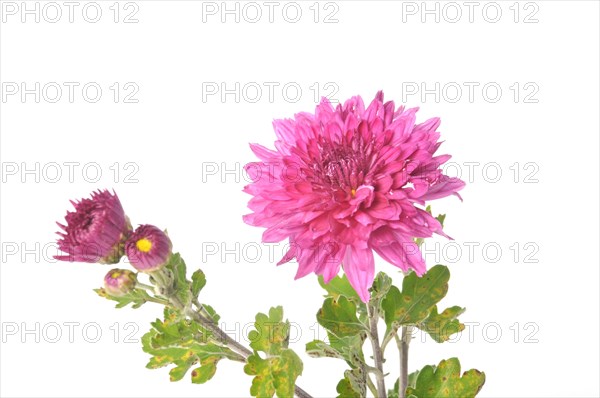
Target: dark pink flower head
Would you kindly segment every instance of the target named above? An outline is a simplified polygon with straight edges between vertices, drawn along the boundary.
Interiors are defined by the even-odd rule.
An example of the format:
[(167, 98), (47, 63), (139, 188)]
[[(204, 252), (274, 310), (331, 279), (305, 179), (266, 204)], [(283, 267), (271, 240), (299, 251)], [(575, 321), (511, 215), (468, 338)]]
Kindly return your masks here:
[(267, 228), (263, 235), (263, 242), (276, 242), (289, 238), (290, 248), (278, 264), (297, 258), (299, 265), (296, 279), (313, 272), (322, 275), (327, 283), (338, 273), (341, 264), (350, 282), (363, 301), (369, 300), (368, 290), (374, 278), (374, 250), (384, 259), (405, 271), (413, 268), (419, 276), (425, 272), (425, 263), (413, 238), (431, 236), (434, 232), (445, 236), (439, 222), (422, 208), (426, 201), (454, 194), (465, 186), (463, 181), (443, 175), (439, 166), (450, 159), (449, 155), (434, 155), (440, 145), (437, 129), (440, 123), (437, 117), (415, 125), (417, 108), (405, 110), (403, 106), (396, 109), (393, 102), (383, 102), (383, 93), (379, 92), (366, 110), (361, 97), (357, 96), (334, 108), (326, 98), (316, 108), (315, 114), (299, 113), (294, 118), (274, 121), (274, 128), (278, 139), (275, 143), (276, 151), (251, 143), (251, 149), (261, 161), (247, 164), (245, 168), (253, 182), (243, 190), (254, 196), (249, 202), (249, 208), (255, 213), (243, 216), (246, 223)]
[(59, 250), (68, 254), (54, 256), (57, 260), (74, 262), (105, 263), (111, 264), (119, 262), (123, 254), (123, 242), (131, 228), (116, 193), (111, 193), (107, 190), (93, 192), (90, 199), (85, 198), (75, 202), (71, 201), (75, 208), (75, 212), (67, 212), (65, 225), (57, 223), (65, 232), (57, 232), (61, 237), (58, 241)]
[(142, 272), (153, 272), (163, 267), (167, 262), (171, 254), (172, 243), (165, 232), (152, 225), (140, 225), (130, 236), (125, 245), (126, 254), (133, 267)]

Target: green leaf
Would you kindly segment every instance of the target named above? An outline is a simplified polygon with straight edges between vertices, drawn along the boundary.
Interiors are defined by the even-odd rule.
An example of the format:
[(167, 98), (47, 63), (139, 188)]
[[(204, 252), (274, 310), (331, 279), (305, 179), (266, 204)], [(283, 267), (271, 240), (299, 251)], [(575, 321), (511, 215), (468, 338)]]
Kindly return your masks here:
[(173, 279), (173, 286), (176, 295), (183, 304), (190, 303), (192, 297), (191, 284), (187, 279), (186, 265), (179, 253), (173, 253), (164, 268), (171, 272)]
[(362, 348), (364, 342), (366, 338), (366, 333), (361, 333), (360, 335), (348, 336), (342, 338), (338, 338), (334, 336), (330, 336), (330, 344), (317, 340), (307, 343), (306, 350), (309, 356), (314, 357), (326, 357), (344, 359), (352, 368), (364, 366), (365, 364)]
[(436, 265), (421, 277), (419, 277), (413, 272), (404, 277), (402, 289), (402, 293), (396, 286), (391, 286), (388, 293), (382, 301), (381, 306), (384, 312), (384, 317), (387, 328), (386, 335), (401, 325), (418, 324), (427, 318), (432, 307), (438, 303), (446, 294), (448, 289), (448, 282), (450, 275), (448, 268), (442, 265)]
[[(248, 357), (244, 370), (246, 374), (255, 376), (252, 381), (251, 392), (252, 396), (261, 397), (272, 397), (275, 393), (279, 397), (293, 397), (295, 382), (298, 376), (302, 373), (303, 367), (302, 362), (295, 352), (288, 348), (290, 323), (284, 320), (283, 308), (279, 306), (270, 308), (268, 315), (261, 313), (256, 314), (255, 329), (249, 332), (250, 347), (254, 349), (254, 354)], [(265, 360), (259, 355), (258, 350), (267, 354)]]
[(366, 397), (366, 380), (367, 374), (360, 368), (353, 369), (344, 371), (344, 378), (338, 384), (336, 389), (339, 394), (337, 398), (344, 397)]
[(247, 358), (247, 363), (244, 368), (245, 373), (249, 375), (254, 375), (250, 391), (252, 396), (257, 397), (271, 397), (275, 394), (281, 398), (293, 397), (295, 383), (298, 376), (302, 374), (303, 366), (302, 362), (298, 356), (290, 349), (283, 349), (279, 355), (263, 359), (256, 352)]
[(396, 381), (392, 389), (388, 390), (388, 398), (400, 398), (399, 389), (399, 379), (396, 379)]
[(367, 330), (364, 324), (359, 321), (356, 314), (357, 309), (355, 304), (344, 296), (340, 295), (337, 299), (331, 298), (326, 299), (322, 307), (317, 314), (317, 319), (318, 323), (328, 330), (332, 334), (336, 337), (341, 338), (347, 336), (353, 336), (358, 334)]
[[(415, 387), (416, 385), (416, 381), (420, 372), (419, 370), (409, 374), (408, 377), (408, 386), (406, 387)], [(431, 366), (434, 368), (435, 370), (435, 366)]]
[(422, 330), (428, 333), (436, 342), (441, 343), (449, 340), (450, 336), (465, 329), (465, 324), (460, 323), (457, 317), (466, 311), (464, 307), (454, 306), (446, 309), (440, 314), (438, 315), (437, 306), (434, 306), (431, 311), (427, 319), (417, 325)]
[(331, 336), (329, 344), (320, 340), (314, 340), (306, 344), (306, 350), (308, 355), (315, 358), (324, 357), (337, 358), (346, 360), (352, 367), (358, 366), (364, 363), (364, 357), (362, 351), (362, 347), (366, 337), (366, 333), (362, 333), (354, 336), (348, 336), (341, 338)]
[(352, 384), (347, 378), (343, 378), (336, 386), (336, 390), (338, 394), (337, 398), (362, 398), (363, 396), (360, 392), (353, 389)]
[(192, 279), (191, 290), (193, 297), (193, 298), (197, 298), (199, 294), (202, 289), (206, 284), (206, 279), (205, 275), (201, 269), (197, 269), (192, 275)]
[(136, 309), (140, 307), (151, 299), (150, 295), (146, 291), (142, 289), (135, 289), (128, 293), (122, 296), (113, 296), (108, 293), (103, 287), (99, 289), (92, 289), (101, 297), (103, 297), (109, 300), (117, 302), (114, 308), (122, 308), (132, 303), (132, 308)]
[(474, 369), (467, 371), (460, 375), (461, 368), (458, 358), (453, 358), (446, 360), (442, 360), (437, 367), (427, 365), (419, 373), (414, 387), (408, 387), (406, 391), (407, 396), (413, 395), (417, 398), (473, 398), (480, 391), (485, 381), (485, 375), (484, 373)]
[(434, 217), (438, 220), (442, 226), (443, 228), (445, 219), (446, 218), (446, 214), (440, 214), (436, 217)]
[[(336, 388), (339, 397), (356, 398), (366, 396), (366, 374), (364, 370), (366, 366), (362, 347), (367, 336), (367, 328), (362, 321), (366, 321), (366, 307), (348, 281), (346, 276), (333, 278), (329, 284), (324, 284), (323, 279), (319, 277), (319, 282), (328, 294), (321, 309), (317, 312), (317, 320), (327, 331), (329, 344), (319, 340), (313, 341), (307, 344), (306, 349), (309, 355), (315, 357), (331, 357), (345, 360), (351, 369), (345, 371), (344, 377), (338, 384)], [(372, 290), (376, 301), (381, 300), (392, 281), (384, 273), (379, 274)]]
[(296, 379), (302, 374), (303, 368), (303, 363), (297, 354), (292, 349), (285, 349), (281, 354), (278, 361), (275, 361), (273, 369), (274, 382), (278, 397), (294, 397), (294, 390)]
[(206, 304), (202, 304), (203, 307), (210, 316), (211, 319), (217, 324), (220, 319), (220, 317), (216, 312), (212, 306)]
[(225, 358), (237, 361), (245, 362), (243, 357), (226, 347), (211, 341), (211, 334), (196, 322), (185, 318), (180, 312), (166, 307), (164, 313), (165, 317), (164, 321), (158, 320), (152, 323), (153, 328), (142, 337), (142, 349), (151, 356), (146, 368), (155, 369), (173, 364), (176, 366), (169, 371), (171, 381), (180, 381), (193, 365), (200, 363), (200, 367), (194, 370), (192, 377), (194, 383), (204, 382), (211, 378), (216, 370), (216, 363), (220, 360)]
[[(325, 299), (322, 307), (317, 314), (317, 320), (327, 331), (329, 344), (322, 341), (316, 340), (307, 344), (307, 353), (314, 357), (331, 357), (344, 359), (351, 369), (345, 371), (344, 378), (338, 384), (336, 388), (339, 397), (346, 397), (350, 398), (366, 396), (366, 383), (365, 362), (362, 347), (367, 336), (367, 329), (357, 316), (357, 311), (366, 313), (366, 307), (352, 289), (353, 295), (356, 295), (356, 301), (343, 294), (335, 294)], [(337, 278), (334, 286), (342, 287), (336, 291), (343, 291), (344, 285), (347, 281)], [(380, 277), (376, 289), (380, 286), (385, 286), (384, 277)]]
[(381, 310), (380, 304), (382, 300), (388, 292), (392, 285), (392, 280), (389, 276), (382, 272), (379, 272), (375, 278), (371, 288), (370, 289), (371, 293), (370, 304), (379, 311)]
[(340, 352), (321, 340), (315, 340), (306, 344), (306, 351), (309, 356), (317, 358), (322, 357), (326, 357), (344, 359), (344, 356)]
[(283, 308), (280, 306), (269, 309), (269, 315), (259, 313), (256, 315), (255, 330), (250, 331), (248, 336), (250, 343), (250, 347), (257, 351), (261, 351), (271, 355), (275, 355), (280, 353), (282, 349), (287, 348), (289, 337), (289, 331), (290, 325), (288, 321), (283, 322)]
[(348, 299), (354, 301), (358, 303), (362, 302), (360, 298), (354, 289), (350, 284), (345, 274), (341, 276), (335, 276), (329, 283), (325, 283), (323, 277), (320, 275), (318, 276), (318, 280), (321, 287), (327, 291), (329, 297), (336, 299), (340, 296), (344, 296)]
[(173, 382), (178, 381), (182, 379), (193, 364), (188, 361), (181, 361), (184, 363), (181, 365), (171, 369), (169, 373), (170, 379)]
[(244, 372), (249, 375), (254, 375), (250, 391), (251, 395), (255, 397), (272, 397), (275, 393), (274, 381), (269, 364), (269, 360), (262, 359), (259, 355), (255, 353), (247, 358), (247, 363), (244, 367)]
[(192, 383), (199, 384), (204, 383), (212, 378), (216, 372), (216, 362), (212, 362), (197, 368), (193, 370), (191, 374), (192, 378)]
[[(399, 378), (397, 378), (395, 383), (392, 389), (388, 390), (388, 398), (399, 398), (405, 395), (401, 395), (399, 390), (400, 390), (399, 382), (400, 382)], [(419, 373), (419, 370), (408, 375), (408, 381), (407, 379), (408, 384), (407, 387), (413, 387), (415, 386), (417, 377)], [(414, 397), (414, 395), (409, 396), (411, 397), (406, 397), (409, 398)], [(435, 366), (432, 367), (435, 369)]]
[(326, 297), (331, 297), (337, 300), (341, 296), (343, 296), (354, 303), (357, 307), (357, 311), (359, 320), (366, 322), (367, 318), (367, 310), (366, 305), (360, 298), (349, 282), (345, 274), (341, 276), (335, 276), (329, 283), (325, 283), (323, 277), (319, 275), (318, 279), (320, 286), (327, 291)]

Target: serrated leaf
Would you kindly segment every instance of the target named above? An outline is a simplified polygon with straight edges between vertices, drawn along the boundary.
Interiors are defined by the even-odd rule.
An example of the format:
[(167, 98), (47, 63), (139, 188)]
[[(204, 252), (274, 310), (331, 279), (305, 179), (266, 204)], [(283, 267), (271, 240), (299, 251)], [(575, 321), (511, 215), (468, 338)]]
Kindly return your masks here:
[(388, 293), (382, 301), (381, 306), (384, 312), (384, 317), (387, 328), (386, 335), (401, 325), (417, 324), (426, 319), (430, 312), (431, 308), (435, 305), (446, 295), (448, 288), (448, 282), (450, 275), (448, 268), (442, 265), (437, 265), (433, 267), (420, 278), (413, 272), (404, 277), (402, 291), (393, 285), (389, 290)]
[(183, 304), (191, 302), (191, 283), (187, 279), (187, 271), (185, 262), (179, 253), (173, 253), (164, 267), (171, 272), (173, 279), (173, 287), (176, 295)]
[(135, 289), (128, 293), (122, 296), (113, 296), (108, 293), (103, 287), (99, 289), (93, 289), (98, 295), (112, 301), (116, 302), (115, 308), (121, 308), (125, 307), (130, 304), (132, 304), (132, 308), (136, 309), (140, 307), (144, 304), (149, 301), (150, 297), (146, 291), (142, 289)]
[(269, 359), (263, 359), (256, 353), (247, 358), (247, 363), (244, 367), (244, 372), (249, 375), (254, 375), (250, 391), (252, 397), (272, 397), (275, 393), (274, 383), (270, 368)]
[(471, 398), (475, 397), (482, 387), (485, 382), (485, 373), (472, 369), (461, 374), (461, 368), (458, 358), (452, 358), (447, 360), (442, 360), (437, 367), (429, 366), (425, 366), (419, 373), (414, 387), (408, 387), (406, 391), (407, 396), (413, 395), (417, 398)]
[(183, 364), (173, 368), (169, 371), (170, 381), (173, 382), (181, 380), (185, 375), (191, 367), (193, 364), (186, 361), (181, 361), (183, 362)]
[(379, 272), (375, 278), (371, 288), (370, 289), (371, 295), (370, 300), (370, 304), (378, 310), (381, 310), (380, 305), (382, 300), (388, 292), (392, 285), (392, 280), (389, 276), (382, 272)]
[(344, 378), (336, 385), (336, 390), (338, 394), (337, 398), (361, 398), (362, 396), (359, 392), (353, 389), (350, 381), (346, 378)]
[[(288, 347), (290, 323), (283, 320), (283, 307), (271, 307), (268, 315), (261, 313), (256, 314), (255, 329), (249, 332), (250, 347), (254, 349), (254, 354), (247, 358), (247, 363), (243, 370), (248, 374), (255, 376), (252, 382), (251, 395), (258, 397), (272, 397), (275, 393), (279, 397), (293, 397), (295, 381), (302, 372), (303, 366), (301, 359)], [(264, 360), (258, 353), (258, 351), (264, 352), (268, 356)]]
[(298, 376), (302, 374), (303, 366), (302, 362), (298, 356), (290, 349), (282, 349), (279, 355), (269, 357), (265, 359), (261, 358), (256, 352), (247, 358), (247, 363), (244, 368), (245, 373), (249, 375), (254, 375), (250, 391), (252, 396), (257, 397), (271, 397), (275, 394), (281, 398), (293, 397), (295, 383)]
[(424, 321), (416, 325), (422, 330), (428, 333), (436, 342), (441, 343), (449, 340), (450, 336), (464, 330), (465, 325), (459, 322), (457, 318), (460, 315), (465, 312), (465, 308), (454, 306), (446, 309), (439, 315), (435, 305), (431, 310), (429, 316)]
[(250, 343), (250, 347), (257, 351), (261, 351), (271, 355), (279, 354), (281, 350), (287, 348), (289, 337), (289, 331), (290, 325), (288, 321), (283, 322), (283, 308), (279, 306), (270, 308), (269, 315), (261, 313), (256, 314), (255, 330), (250, 331), (248, 336)]
[(366, 322), (367, 316), (367, 311), (365, 303), (360, 298), (349, 282), (345, 274), (341, 276), (335, 276), (329, 283), (325, 283), (323, 277), (319, 275), (318, 279), (320, 286), (327, 291), (326, 297), (331, 297), (337, 300), (340, 296), (344, 296), (351, 301), (357, 306), (357, 312), (359, 320)]
[(318, 280), (321, 287), (327, 291), (328, 296), (332, 297), (336, 299), (341, 295), (346, 297), (348, 299), (354, 301), (358, 303), (362, 301), (354, 289), (349, 282), (345, 274), (341, 276), (335, 276), (329, 283), (325, 283), (323, 278), (320, 274), (318, 277)]
[(193, 298), (197, 298), (199, 294), (202, 289), (206, 284), (206, 278), (204, 273), (201, 269), (197, 269), (192, 275), (191, 291), (193, 296)]
[(166, 305), (163, 311), (164, 322), (167, 323), (173, 323), (183, 319), (183, 317), (181, 313), (177, 310), (171, 307), (167, 306)]
[[(332, 357), (345, 360), (351, 369), (345, 371), (344, 377), (338, 384), (336, 388), (339, 397), (355, 398), (365, 396), (366, 390), (366, 374), (364, 370), (366, 366), (362, 347), (367, 335), (367, 328), (363, 322), (366, 318), (366, 307), (349, 283), (347, 277), (335, 277), (329, 284), (324, 284), (322, 278), (318, 279), (321, 285), (328, 292), (328, 296), (325, 300), (322, 307), (317, 314), (317, 320), (327, 331), (329, 344), (322, 341), (316, 340), (307, 344), (306, 348), (309, 355), (315, 357)], [(373, 290), (377, 292), (389, 289), (385, 274), (380, 274)], [(375, 293), (375, 300), (380, 300), (382, 296)]]
[(146, 367), (152, 369), (166, 366), (182, 358), (188, 351), (188, 349), (183, 347), (158, 347), (154, 341), (154, 339), (159, 333), (155, 330), (151, 330), (142, 337), (142, 347), (145, 352), (153, 355)]
[[(348, 392), (348, 388), (356, 394), (358, 394), (354, 396), (362, 397), (366, 397), (366, 380), (367, 374), (360, 368), (353, 369), (344, 371), (344, 379), (345, 381), (342, 386)], [(350, 397), (353, 397), (351, 394)], [(338, 382), (338, 386), (340, 385)]]
[(179, 313), (172, 309), (165, 309), (164, 313), (165, 317), (164, 321), (158, 320), (152, 323), (153, 328), (142, 337), (142, 347), (144, 351), (152, 356), (146, 368), (155, 369), (173, 364), (176, 366), (169, 371), (171, 381), (180, 381), (194, 364), (201, 363), (200, 369), (206, 367), (196, 379), (207, 381), (210, 373), (214, 374), (214, 369), (210, 369), (221, 359), (226, 358), (238, 361), (243, 361), (242, 357), (228, 348), (215, 343), (208, 340), (207, 331), (200, 325), (194, 321), (185, 318)]
[(343, 295), (340, 295), (337, 299), (331, 298), (327, 298), (324, 302), (322, 307), (317, 314), (317, 322), (321, 325), (336, 337), (341, 338), (347, 336), (353, 336), (367, 331), (364, 324), (360, 322), (356, 314), (357, 309), (355, 304)]
[(322, 357), (326, 357), (344, 359), (343, 355), (340, 352), (321, 340), (315, 340), (306, 344), (306, 351), (309, 356), (317, 358)]
[(306, 350), (309, 356), (316, 357), (326, 357), (337, 358), (345, 360), (352, 368), (364, 366), (365, 364), (362, 348), (364, 342), (366, 338), (366, 333), (362, 333), (354, 336), (347, 336), (342, 338), (338, 338), (334, 336), (330, 336), (330, 343), (328, 344), (320, 340), (315, 340), (306, 344)]
[(362, 350), (363, 344), (367, 337), (366, 331), (354, 336), (347, 336), (340, 338), (330, 335), (329, 342), (331, 347), (339, 352), (346, 361), (352, 368), (356, 367), (360, 367), (365, 364), (364, 356)]
[(217, 324), (220, 319), (220, 317), (217, 313), (212, 306), (206, 304), (202, 304), (203, 307), (209, 315), (212, 320)]
[(216, 372), (216, 362), (212, 362), (197, 368), (193, 370), (191, 374), (192, 378), (192, 383), (199, 384), (205, 383), (213, 377)]
[(303, 368), (303, 363), (297, 354), (292, 349), (284, 349), (279, 358), (279, 360), (274, 363), (273, 371), (275, 388), (278, 397), (294, 397), (294, 390), (296, 379), (302, 374)]

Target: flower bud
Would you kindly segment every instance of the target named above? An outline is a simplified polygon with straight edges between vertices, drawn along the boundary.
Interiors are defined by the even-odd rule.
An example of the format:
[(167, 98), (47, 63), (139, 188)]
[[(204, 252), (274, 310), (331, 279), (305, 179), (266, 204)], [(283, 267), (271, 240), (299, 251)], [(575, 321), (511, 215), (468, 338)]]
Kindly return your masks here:
[(131, 292), (135, 287), (137, 281), (135, 273), (131, 271), (122, 269), (111, 269), (106, 275), (104, 279), (104, 289), (106, 293), (112, 296), (119, 297)]
[(131, 265), (139, 271), (147, 273), (155, 271), (163, 267), (167, 262), (171, 254), (172, 244), (165, 232), (152, 225), (140, 225), (131, 235), (125, 243), (125, 250)]

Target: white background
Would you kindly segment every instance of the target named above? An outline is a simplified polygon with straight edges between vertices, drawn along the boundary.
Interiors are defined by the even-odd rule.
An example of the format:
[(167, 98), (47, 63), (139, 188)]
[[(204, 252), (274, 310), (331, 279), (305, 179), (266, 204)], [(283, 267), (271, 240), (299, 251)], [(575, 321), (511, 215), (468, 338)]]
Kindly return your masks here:
[[(315, 97), (336, 90), (335, 99), (342, 100), (359, 93), (369, 102), (379, 88), (387, 98), (419, 107), (418, 122), (434, 116), (442, 117), (442, 153), (452, 153), (453, 171), (468, 182), (462, 202), (452, 197), (432, 203), (435, 211), (448, 213), (445, 231), (457, 240), (432, 239), (427, 257), (429, 267), (438, 261), (450, 265), (450, 291), (442, 306), (461, 305), (468, 309), (460, 320), (471, 323), (457, 343), (422, 342), (420, 334), (411, 345), (410, 368), (414, 370), (453, 356), (460, 357), (464, 369), (477, 368), (487, 372), (482, 397), (598, 397), (599, 305), (598, 217), (599, 4), (595, 1), (477, 2), (470, 21), (465, 3), (437, 3), (439, 21), (430, 13), (422, 23), (422, 3), (343, 1), (318, 5), (320, 12), (315, 24), (314, 2), (297, 3), (303, 12), (298, 23), (286, 22), (282, 1), (269, 22), (268, 7), (256, 2), (264, 15), (254, 24), (255, 8), (239, 4), (239, 24), (232, 13), (221, 23), (221, 2), (217, 15), (202, 14), (213, 5), (194, 1), (121, 1), (116, 24), (113, 1), (97, 3), (103, 12), (98, 23), (87, 22), (82, 16), (83, 1), (76, 7), (69, 23), (68, 7), (57, 3), (64, 15), (54, 24), (56, 10), (39, 2), (40, 22), (26, 13), (22, 22), (22, 3), (1, 2), (1, 396), (107, 397), (247, 396), (251, 379), (240, 364), (223, 362), (207, 385), (191, 385), (188, 376), (179, 383), (168, 382), (168, 369), (145, 370), (148, 357), (137, 342), (162, 309), (150, 303), (139, 310), (114, 309), (90, 290), (99, 286), (110, 265), (55, 263), (55, 224), (70, 206), (68, 200), (87, 196), (94, 188), (115, 188), (133, 224), (152, 223), (167, 230), (190, 267), (201, 266), (209, 279), (201, 300), (211, 303), (239, 338), (255, 313), (280, 304), (300, 334), (292, 346), (305, 360), (303, 376), (297, 382), (316, 397), (333, 396), (345, 366), (340, 360), (309, 359), (303, 345), (315, 337), (315, 314), (322, 301), (315, 275), (293, 282), (296, 264), (275, 267), (284, 246), (258, 246), (262, 230), (242, 224), (248, 198), (239, 166), (254, 159), (247, 142), (258, 142), (270, 147), (274, 139), (271, 120), (315, 109)], [(102, 87), (102, 95), (94, 104), (82, 97), (82, 86), (92, 81)], [(240, 84), (239, 103), (233, 93), (223, 99), (204, 90), (224, 83), (231, 89)], [(392, 346), (387, 353), (390, 387), (396, 377), (397, 355)], [(9, 96), (15, 87), (31, 89), (40, 82), (39, 104), (34, 94)], [(392, 266), (378, 259), (377, 268), (393, 275), (396, 282), (402, 282)], [(138, 86), (137, 103), (124, 103), (124, 96)], [(63, 87), (62, 98), (53, 104), (56, 84)], [(72, 104), (65, 82), (76, 82)], [(78, 162), (71, 179), (65, 162)], [(259, 101), (252, 103), (257, 85), (263, 88)], [(293, 5), (286, 8), (288, 20), (295, 18)], [(114, 82), (119, 83), (120, 95), (114, 103)], [(270, 102), (267, 84), (277, 84)], [(76, 322), (71, 343), (68, 322)], [(123, 22), (132, 11), (137, 23)], [(87, 7), (87, 19), (94, 19), (94, 8)], [(323, 23), (327, 14), (338, 23)], [(421, 98), (422, 88), (434, 91)], [(303, 89), (296, 101), (294, 87)]]

